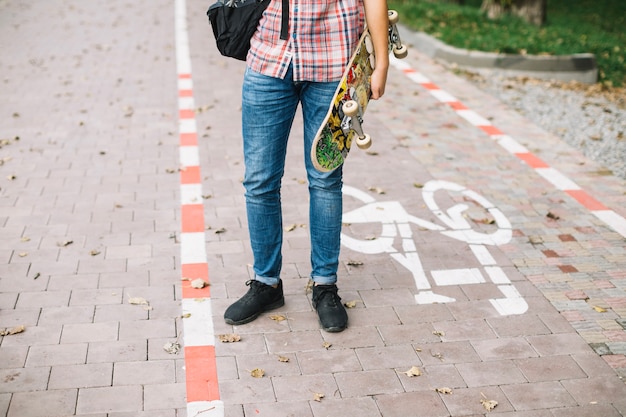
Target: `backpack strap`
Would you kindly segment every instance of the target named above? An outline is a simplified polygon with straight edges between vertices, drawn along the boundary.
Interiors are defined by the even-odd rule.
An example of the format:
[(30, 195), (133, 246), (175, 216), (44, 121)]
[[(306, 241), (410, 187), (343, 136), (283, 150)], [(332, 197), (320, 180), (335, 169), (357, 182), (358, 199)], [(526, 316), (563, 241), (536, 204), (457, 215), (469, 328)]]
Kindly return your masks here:
[(281, 26), (280, 39), (283, 40), (287, 40), (288, 38), (289, 16), (289, 0), (282, 0), (282, 5)]

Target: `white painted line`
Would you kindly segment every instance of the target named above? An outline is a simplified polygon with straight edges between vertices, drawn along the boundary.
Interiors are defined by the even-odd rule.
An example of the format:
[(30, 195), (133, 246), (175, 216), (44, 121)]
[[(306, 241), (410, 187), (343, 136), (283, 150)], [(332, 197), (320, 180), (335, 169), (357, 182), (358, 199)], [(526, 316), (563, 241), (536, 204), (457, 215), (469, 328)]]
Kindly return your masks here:
[(495, 265), (496, 263), (495, 259), (494, 259), (489, 251), (486, 246), (480, 245), (470, 244), (469, 246), (475, 256), (482, 265)]
[(196, 233), (182, 233), (180, 238), (181, 242), (181, 264), (194, 264), (205, 263), (207, 262), (205, 238), (205, 234), (201, 231)]
[(200, 164), (198, 148), (197, 146), (181, 146), (179, 149), (179, 153), (180, 157), (179, 158), (181, 166), (186, 167), (199, 166)]
[(438, 286), (460, 285), (471, 284), (476, 284), (483, 283), (486, 281), (478, 268), (465, 268), (463, 269), (435, 270), (430, 271), (435, 282)]
[(211, 298), (192, 299), (182, 298), (183, 325), (184, 329), (183, 335), (184, 341), (184, 346), (213, 346), (215, 343), (215, 338), (212, 313)]
[(202, 204), (203, 199), (202, 194), (202, 184), (182, 184), (180, 188), (181, 200), (181, 205), (198, 204)]
[(550, 183), (558, 189), (563, 191), (568, 190), (580, 190), (581, 188), (575, 183), (555, 169), (547, 167), (549, 168), (535, 168), (535, 171)]

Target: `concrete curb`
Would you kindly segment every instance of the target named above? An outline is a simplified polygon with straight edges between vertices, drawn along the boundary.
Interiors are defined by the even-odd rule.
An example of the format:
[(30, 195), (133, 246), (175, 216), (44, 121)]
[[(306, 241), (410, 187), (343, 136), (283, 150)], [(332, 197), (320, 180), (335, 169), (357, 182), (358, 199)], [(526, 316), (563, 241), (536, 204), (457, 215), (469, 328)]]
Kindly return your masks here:
[(595, 55), (590, 53), (558, 56), (516, 55), (474, 51), (453, 47), (423, 32), (415, 32), (405, 26), (400, 25), (401, 27), (403, 41), (426, 55), (450, 64), (455, 64), (464, 69), (493, 69), (509, 75), (527, 75), (535, 78), (552, 80), (569, 81), (575, 80), (580, 82), (592, 84), (597, 82), (598, 72)]

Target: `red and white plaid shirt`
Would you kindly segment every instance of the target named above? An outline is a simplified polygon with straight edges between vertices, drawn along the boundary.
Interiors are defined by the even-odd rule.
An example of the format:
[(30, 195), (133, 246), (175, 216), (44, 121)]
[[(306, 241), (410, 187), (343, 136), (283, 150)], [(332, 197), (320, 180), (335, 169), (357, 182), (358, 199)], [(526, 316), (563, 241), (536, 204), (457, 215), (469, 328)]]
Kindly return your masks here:
[(293, 63), (293, 71), (294, 81), (307, 81), (320, 82), (339, 81), (364, 28), (364, 10), (362, 0), (289, 0), (289, 39), (280, 40), (281, 17), (282, 9), (281, 0), (272, 0), (259, 24), (259, 28), (251, 40), (251, 47), (247, 57), (247, 65), (254, 71), (273, 77), (284, 78), (290, 63)]

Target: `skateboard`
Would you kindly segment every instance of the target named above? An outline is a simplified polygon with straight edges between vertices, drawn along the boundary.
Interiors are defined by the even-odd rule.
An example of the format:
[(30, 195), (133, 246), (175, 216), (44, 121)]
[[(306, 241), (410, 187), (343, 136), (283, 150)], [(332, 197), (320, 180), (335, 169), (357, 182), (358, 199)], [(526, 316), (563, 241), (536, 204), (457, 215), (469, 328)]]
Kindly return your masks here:
[[(326, 116), (313, 142), (311, 153), (312, 162), (316, 169), (323, 172), (330, 172), (343, 164), (354, 140), (359, 148), (366, 149), (371, 146), (371, 137), (362, 131), (363, 117), (371, 96), (370, 78), (376, 64), (373, 46), (368, 29), (366, 27), (340, 81)], [(389, 10), (388, 50), (398, 58), (404, 58), (407, 54), (407, 47), (401, 43), (397, 27), (398, 15), (397, 11)]]

